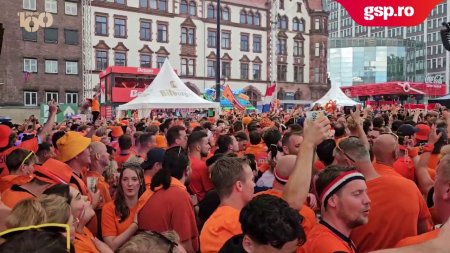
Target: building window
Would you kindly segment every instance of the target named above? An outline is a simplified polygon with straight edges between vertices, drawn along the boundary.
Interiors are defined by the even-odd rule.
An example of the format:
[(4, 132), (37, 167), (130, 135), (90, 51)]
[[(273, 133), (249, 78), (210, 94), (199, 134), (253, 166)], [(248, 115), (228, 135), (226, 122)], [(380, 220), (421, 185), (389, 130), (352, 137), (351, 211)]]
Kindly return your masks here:
[(30, 10), (36, 10), (36, 0), (23, 0), (23, 9)]
[(304, 31), (304, 29), (303, 20), (299, 20), (298, 18), (294, 18), (293, 21), (293, 31), (300, 31), (300, 32)]
[(245, 24), (247, 21), (247, 15), (245, 11), (243, 10), (241, 10), (240, 15), (240, 22), (241, 24)]
[(114, 37), (123, 38), (127, 37), (126, 36), (126, 19), (120, 18), (114, 18)]
[(167, 57), (168, 56), (157, 56), (157, 68), (161, 68), (163, 65)]
[(207, 43), (208, 47), (212, 47), (210, 48), (216, 47), (216, 37), (217, 39), (216, 35), (216, 31), (210, 30), (208, 30), (208, 41)]
[(245, 51), (248, 52), (249, 50), (249, 35), (247, 34), (241, 34), (241, 38), (240, 43), (241, 51)]
[(277, 80), (280, 81), (286, 81), (287, 71), (287, 65), (283, 64), (278, 64), (277, 67)]
[(210, 60), (208, 60), (207, 63), (207, 77), (215, 77), (216, 65), (216, 61)]
[(260, 26), (260, 14), (258, 13), (257, 12), (254, 16), (254, 23), (253, 21), (254, 25), (259, 26)]
[(115, 3), (121, 4), (125, 4), (125, 0), (115, 0)]
[(45, 60), (45, 73), (57, 74), (58, 72), (58, 61), (56, 60)]
[(78, 7), (76, 2), (67, 2), (66, 0), (65, 5), (65, 14), (68, 15), (74, 16), (78, 15), (77, 10), (78, 12)]
[(78, 62), (76, 61), (66, 61), (66, 74), (71, 75), (78, 75)]
[(57, 0), (45, 0), (45, 11), (48, 12), (53, 13), (57, 13)]
[(188, 12), (188, 2), (186, 0), (182, 0), (180, 3), (180, 14), (187, 14)]
[(140, 40), (149, 41), (151, 40), (151, 22), (147, 21), (141, 21), (140, 24)]
[(69, 104), (78, 104), (78, 93), (72, 92), (66, 92), (66, 103)]
[(214, 19), (215, 17), (215, 8), (211, 3), (209, 6), (208, 4), (207, 11), (207, 18), (209, 18)]
[(108, 52), (106, 51), (96, 51), (96, 70), (100, 70), (99, 71), (106, 69), (108, 66)]
[(195, 29), (193, 28), (189, 28), (183, 27), (181, 30), (181, 44), (195, 45)]
[(65, 44), (72, 45), (77, 45), (79, 44), (78, 37), (78, 30), (72, 30), (66, 29), (64, 30), (65, 40)]
[(277, 20), (278, 28), (279, 29), (287, 30), (288, 26), (288, 18), (286, 16), (280, 17), (282, 16), (278, 16)]
[(240, 68), (240, 78), (245, 80), (249, 79), (249, 64), (247, 63), (241, 63)]
[(320, 30), (320, 18), (315, 18), (314, 27), (315, 30)]
[(221, 63), (222, 67), (222, 77), (224, 77), (229, 78), (231, 75), (231, 64), (230, 62), (226, 62), (222, 61)]
[(127, 66), (127, 64), (126, 53), (124, 52), (115, 52), (115, 66)]
[(301, 13), (302, 4), (301, 3), (297, 3), (297, 12)]
[(254, 17), (252, 12), (249, 12), (247, 15), (247, 24), (252, 25), (253, 23), (253, 17)]
[(222, 7), (221, 19), (225, 21), (229, 21), (230, 19), (230, 11), (228, 7), (224, 7), (223, 9)]
[(300, 57), (298, 56), (304, 56), (304, 43), (305, 42), (301, 41), (296, 40), (295, 42), (294, 40), (294, 56)]
[(253, 80), (261, 80), (261, 64), (253, 64)]
[(104, 16), (100, 16), (96, 15), (95, 20), (95, 34), (97, 35), (101, 35), (108, 36), (108, 17)]
[(150, 8), (153, 9), (158, 9), (158, 4), (157, 0), (150, 0)]
[(222, 47), (222, 49), (231, 49), (231, 33), (229, 32), (222, 31), (221, 41)]
[(142, 8), (148, 8), (148, 0), (139, 0), (139, 7)]
[(58, 43), (58, 29), (56, 28), (44, 28), (44, 41), (47, 43)]
[(45, 102), (47, 103), (53, 101), (58, 102), (58, 94), (59, 96), (58, 92), (45, 92), (46, 98)]
[(197, 14), (197, 7), (195, 1), (191, 1), (189, 4), (189, 14), (192, 16), (196, 16)]
[(37, 40), (37, 32), (30, 32), (26, 31), (23, 27), (22, 29), (22, 37), (24, 41), (31, 41), (36, 42)]
[(158, 9), (161, 11), (166, 11), (167, 9), (167, 0), (158, 0)]
[(140, 67), (152, 68), (151, 67), (151, 55), (147, 54), (141, 54), (140, 57)]
[(297, 82), (303, 83), (304, 81), (304, 67), (296, 65), (294, 65), (294, 81)]
[(260, 53), (262, 52), (261, 45), (261, 36), (257, 35), (253, 35), (253, 52), (256, 53)]
[(168, 42), (168, 28), (166, 24), (158, 24), (157, 27), (157, 41), (160, 42)]
[(314, 67), (314, 79), (316, 83), (320, 83), (321, 81), (321, 79), (320, 68), (316, 67), (315, 69)]
[(287, 55), (287, 40), (283, 38), (278, 38), (277, 43), (277, 54), (280, 55)]
[(37, 92), (33, 91), (24, 91), (24, 105), (27, 106), (37, 106)]
[(279, 4), (279, 8), (282, 9), (284, 9), (284, 0), (280, 0)]
[(320, 43), (315, 43), (315, 57), (320, 57)]
[(195, 71), (194, 65), (195, 67), (195, 61), (194, 59), (182, 58), (181, 61), (181, 75), (188, 76), (195, 76)]
[(37, 73), (37, 59), (29, 58), (24, 58), (24, 66), (23, 71), (26, 72), (33, 73)]

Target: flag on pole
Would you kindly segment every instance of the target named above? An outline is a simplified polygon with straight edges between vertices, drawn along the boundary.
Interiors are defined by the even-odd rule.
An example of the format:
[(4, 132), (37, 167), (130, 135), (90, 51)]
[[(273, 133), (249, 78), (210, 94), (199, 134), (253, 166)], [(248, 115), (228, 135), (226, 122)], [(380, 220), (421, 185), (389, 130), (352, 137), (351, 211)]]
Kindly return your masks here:
[(226, 85), (224, 89), (223, 90), (223, 97), (227, 99), (233, 106), (241, 111), (245, 110), (245, 107), (242, 105), (240, 103), (234, 95), (229, 85)]
[(268, 87), (267, 87), (263, 102), (263, 106), (262, 110), (263, 114), (265, 112), (269, 112), (271, 107), (271, 104), (274, 98), (276, 91), (276, 85), (275, 83)]

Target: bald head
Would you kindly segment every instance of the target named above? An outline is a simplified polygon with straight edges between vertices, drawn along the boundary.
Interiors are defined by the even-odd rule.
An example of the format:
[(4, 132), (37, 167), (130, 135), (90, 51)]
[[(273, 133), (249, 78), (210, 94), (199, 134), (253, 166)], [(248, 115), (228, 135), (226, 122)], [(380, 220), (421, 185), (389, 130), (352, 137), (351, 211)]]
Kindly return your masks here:
[(392, 159), (396, 160), (396, 154), (398, 147), (397, 143), (397, 139), (393, 135), (389, 134), (382, 134), (375, 139), (373, 143), (373, 151), (375, 158), (379, 161), (385, 161), (389, 159), (392, 160)]
[(90, 154), (95, 155), (97, 153), (102, 153), (107, 151), (106, 145), (101, 142), (95, 141), (96, 142), (91, 142), (90, 147), (92, 149), (92, 153)]
[(281, 176), (279, 177), (287, 178), (290, 176), (294, 169), (295, 163), (297, 156), (295, 155), (284, 155), (286, 156), (281, 156), (281, 157), (277, 159), (277, 164), (275, 169), (277, 174), (277, 175)]

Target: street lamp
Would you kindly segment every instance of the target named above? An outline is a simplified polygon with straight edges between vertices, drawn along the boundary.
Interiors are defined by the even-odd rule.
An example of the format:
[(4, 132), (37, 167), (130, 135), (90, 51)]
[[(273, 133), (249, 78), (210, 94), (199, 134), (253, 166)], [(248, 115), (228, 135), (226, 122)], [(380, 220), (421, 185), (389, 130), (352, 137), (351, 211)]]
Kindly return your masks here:
[(221, 77), (220, 68), (221, 64), (220, 60), (221, 60), (220, 54), (221, 40), (221, 26), (220, 22), (221, 18), (221, 0), (217, 0), (217, 9), (216, 22), (217, 26), (216, 33), (216, 73), (215, 78), (216, 84), (215, 89), (216, 87), (216, 102), (220, 102), (220, 75)]

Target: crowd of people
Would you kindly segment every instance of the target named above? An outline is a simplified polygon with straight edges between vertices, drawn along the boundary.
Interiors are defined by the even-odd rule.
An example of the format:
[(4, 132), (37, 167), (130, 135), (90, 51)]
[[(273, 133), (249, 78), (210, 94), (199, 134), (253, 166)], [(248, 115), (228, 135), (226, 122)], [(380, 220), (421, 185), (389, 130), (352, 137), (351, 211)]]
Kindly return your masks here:
[[(233, 112), (209, 118), (194, 112), (182, 118), (169, 113), (153, 112), (149, 117), (138, 120), (127, 118), (111, 121), (100, 118), (96, 108), (93, 123), (70, 119), (56, 124), (57, 103), (49, 103), (49, 119), (42, 125), (33, 115), (22, 124), (2, 123), (0, 129), (0, 253), (13, 252), (136, 253), (140, 252), (205, 253), (229, 252), (266, 253), (332, 253), (337, 252), (356, 253), (377, 252), (381, 253), (450, 252), (450, 202), (450, 147), (448, 140), (450, 113), (444, 106), (432, 111), (408, 110), (396, 105), (385, 108), (356, 107), (349, 111), (335, 108), (313, 118), (299, 107), (289, 113), (282, 111), (246, 114)], [(316, 105), (313, 111), (324, 110)]]

